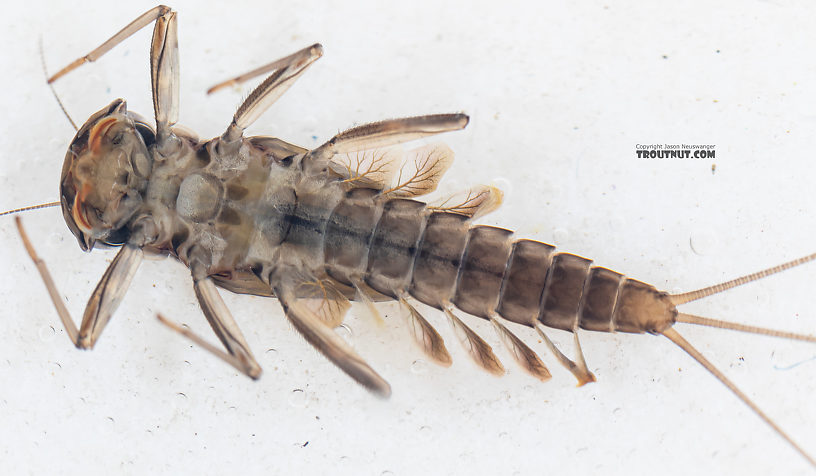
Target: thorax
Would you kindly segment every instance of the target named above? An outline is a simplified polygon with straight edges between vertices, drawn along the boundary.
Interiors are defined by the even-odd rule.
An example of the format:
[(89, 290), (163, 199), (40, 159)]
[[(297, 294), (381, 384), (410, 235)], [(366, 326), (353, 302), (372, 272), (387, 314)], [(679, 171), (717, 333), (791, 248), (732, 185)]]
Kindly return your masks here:
[[(218, 138), (203, 142), (183, 138), (177, 150), (165, 156), (153, 149), (154, 167), (145, 198), (145, 207), (135, 220), (149, 220), (155, 225), (156, 237), (153, 246), (157, 252), (172, 254), (188, 266), (193, 258), (206, 264), (208, 274), (224, 273), (261, 263), (267, 265), (281, 259), (282, 245), (298, 214), (298, 203), (308, 203), (310, 213), (322, 216), (331, 212), (321, 207), (332, 207), (341, 196), (341, 190), (325, 178), (305, 177), (300, 171), (297, 153), (301, 149), (271, 138), (257, 137), (244, 139), (230, 147), (223, 147)], [(301, 250), (300, 255), (307, 253), (314, 250)]]

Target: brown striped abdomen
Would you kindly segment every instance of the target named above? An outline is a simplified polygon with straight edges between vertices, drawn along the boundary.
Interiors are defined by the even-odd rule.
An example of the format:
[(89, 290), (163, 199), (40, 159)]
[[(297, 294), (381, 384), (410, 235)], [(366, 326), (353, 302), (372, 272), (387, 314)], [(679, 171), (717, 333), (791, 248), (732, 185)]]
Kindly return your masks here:
[(331, 217), (325, 240), (326, 268), (332, 277), (346, 283), (358, 275), (372, 288), (385, 295), (395, 297), (408, 293), (423, 303), (440, 309), (449, 302), (467, 313), (484, 318), (498, 315), (508, 320), (532, 327), (538, 322), (548, 327), (572, 331), (577, 328), (608, 332), (659, 332), (673, 324), (676, 313), (666, 294), (649, 285), (604, 268), (592, 266), (592, 261), (573, 254), (556, 252), (553, 246), (533, 240), (512, 240), (512, 231), (490, 226), (470, 226), (468, 217), (444, 212), (427, 212), (422, 202), (400, 199), (378, 202), (375, 195), (357, 192), (339, 204)]

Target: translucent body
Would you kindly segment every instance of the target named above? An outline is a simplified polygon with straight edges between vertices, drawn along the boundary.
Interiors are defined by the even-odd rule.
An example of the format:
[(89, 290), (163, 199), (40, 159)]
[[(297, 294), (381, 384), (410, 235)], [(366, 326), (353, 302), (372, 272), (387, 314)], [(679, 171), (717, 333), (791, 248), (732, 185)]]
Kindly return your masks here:
[[(397, 298), (408, 293), (424, 303), (440, 309), (450, 303), (468, 313), (485, 318), (496, 315), (533, 328), (537, 322), (557, 329), (659, 333), (673, 323), (677, 313), (664, 292), (606, 269), (591, 266), (591, 261), (568, 253), (555, 253), (552, 246), (529, 240), (513, 241), (510, 230), (485, 226), (473, 226), (467, 215), (429, 209), (421, 201), (390, 197), (379, 189), (350, 186), (347, 177), (329, 167), (312, 174), (302, 169), (303, 149), (269, 137), (244, 138), (237, 147), (222, 147), (221, 138), (205, 142), (179, 135), (178, 147), (169, 157), (159, 153), (153, 144), (149, 149), (153, 164), (140, 208), (133, 214), (126, 228), (150, 231), (146, 249), (155, 253), (170, 253), (189, 266), (192, 260), (200, 264), (203, 275), (213, 277), (218, 285), (235, 292), (272, 296), (275, 283), (283, 279), (299, 280), (299, 276), (327, 280), (352, 299), (354, 281), (360, 279), (381, 295), (376, 299)], [(93, 137), (98, 152), (114, 156), (121, 144), (108, 143), (106, 138)], [(104, 114), (92, 120), (104, 121)], [(288, 276), (277, 275), (284, 268)]]
[[(673, 323), (676, 312), (665, 293), (604, 268), (590, 266), (591, 261), (571, 254), (553, 252), (552, 246), (529, 240), (512, 241), (510, 231), (493, 227), (471, 225), (470, 220), (460, 214), (427, 210), (422, 202), (406, 199), (387, 199), (371, 188), (344, 191), (339, 177), (327, 176), (321, 180), (298, 176), (296, 164), (284, 168), (272, 157), (265, 157), (266, 171), (247, 166), (245, 173), (232, 176), (217, 193), (224, 198), (219, 212), (208, 213), (214, 221), (193, 223), (183, 217), (180, 221), (190, 232), (186, 241), (173, 250), (181, 257), (199, 241), (216, 244), (210, 251), (210, 273), (226, 277), (253, 274), (268, 286), (270, 275), (284, 261), (302, 266), (304, 275), (331, 278), (340, 289), (350, 289), (355, 278), (361, 277), (373, 290), (393, 299), (407, 292), (423, 303), (439, 308), (450, 302), (466, 312), (486, 319), (495, 314), (532, 328), (536, 322), (559, 329), (572, 330), (578, 327), (590, 330), (658, 333)], [(249, 141), (245, 149), (248, 158), (263, 156)], [(240, 197), (226, 193), (226, 189), (242, 190)], [(251, 179), (247, 174), (261, 174), (266, 180)], [(204, 169), (213, 170), (219, 168), (211, 162)], [(230, 289), (253, 293), (255, 289)]]

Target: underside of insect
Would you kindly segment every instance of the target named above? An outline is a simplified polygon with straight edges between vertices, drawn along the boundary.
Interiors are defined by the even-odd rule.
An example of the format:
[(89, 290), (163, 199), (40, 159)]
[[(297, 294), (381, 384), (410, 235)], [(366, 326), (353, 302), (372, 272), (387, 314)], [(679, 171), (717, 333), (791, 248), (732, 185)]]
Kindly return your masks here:
[[(553, 245), (513, 237), (511, 230), (471, 223), (501, 204), (501, 192), (492, 186), (478, 186), (430, 204), (413, 199), (433, 191), (454, 157), (447, 146), (433, 143), (403, 153), (397, 144), (466, 127), (469, 118), (463, 114), (440, 114), (382, 121), (345, 130), (312, 151), (272, 137), (244, 137), (243, 132), (323, 54), (319, 43), (214, 87), (210, 91), (269, 73), (239, 108), (223, 135), (204, 142), (175, 126), (178, 114), (178, 53), (175, 11), (160, 5), (142, 15), (96, 49), (50, 77), (49, 84), (86, 62), (94, 61), (136, 31), (155, 21), (150, 55), (155, 127), (128, 109), (123, 99), (114, 100), (79, 127), (66, 155), (61, 177), (60, 203), (66, 223), (85, 252), (101, 245), (121, 248), (91, 296), (78, 331), (45, 267), (17, 219), (25, 246), (41, 274), (71, 341), (79, 348), (92, 348), (124, 295), (145, 254), (172, 256), (190, 268), (196, 296), (208, 321), (225, 350), (218, 349), (177, 324), (159, 315), (161, 322), (188, 337), (253, 379), (262, 371), (217, 289), (278, 298), (294, 328), (312, 345), (356, 381), (378, 395), (390, 395), (390, 385), (332, 330), (341, 324), (352, 300), (364, 301), (378, 320), (375, 301), (398, 300), (417, 344), (434, 362), (450, 366), (451, 358), (440, 335), (410, 302), (411, 297), (443, 312), (468, 353), (480, 367), (493, 374), (502, 375), (505, 369), (488, 344), (454, 313), (454, 308), (490, 321), (519, 365), (542, 382), (551, 375), (537, 354), (510, 331), (508, 321), (535, 329), (559, 362), (582, 384), (594, 381), (581, 352), (577, 330), (664, 335), (701, 363), (815, 466), (816, 462), (672, 327), (678, 321), (814, 342), (814, 337), (741, 325), (680, 313), (675, 307), (816, 259), (813, 254), (752, 275), (690, 293), (670, 294), (571, 254), (555, 252)], [(573, 332), (577, 358), (569, 359), (548, 339), (547, 328)]]

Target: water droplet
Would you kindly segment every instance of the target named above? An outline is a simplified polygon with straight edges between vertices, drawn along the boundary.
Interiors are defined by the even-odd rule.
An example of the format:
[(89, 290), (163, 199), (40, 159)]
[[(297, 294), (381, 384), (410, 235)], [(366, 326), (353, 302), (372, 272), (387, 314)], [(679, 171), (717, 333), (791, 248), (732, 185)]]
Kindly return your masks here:
[(296, 408), (304, 408), (306, 405), (306, 394), (304, 390), (300, 389), (296, 389), (291, 392), (288, 400), (290, 405)]
[(56, 232), (54, 233), (50, 233), (48, 237), (48, 245), (49, 247), (53, 247), (58, 245), (63, 242), (64, 238), (64, 234), (61, 232)]
[(424, 360), (418, 359), (413, 362), (410, 368), (412, 373), (417, 374), (425, 374), (428, 370), (428, 364)]
[(561, 246), (566, 243), (569, 238), (569, 233), (567, 229), (561, 228), (557, 228), (553, 233), (553, 241), (556, 246)]
[(343, 338), (350, 346), (354, 347), (353, 333), (352, 329), (349, 325), (344, 323), (339, 326), (334, 331)]
[(39, 330), (39, 336), (42, 342), (51, 342), (54, 338), (56, 334), (56, 329), (52, 326), (42, 326)]
[(385, 470), (380, 473), (380, 476), (394, 476), (394, 474), (392, 471), (388, 470)]
[(708, 229), (694, 230), (689, 238), (690, 246), (693, 252), (699, 255), (709, 255), (715, 253), (719, 246), (719, 241), (716, 234), (712, 231)]
[(187, 395), (182, 392), (177, 392), (173, 397), (171, 401), (171, 405), (174, 410), (177, 414), (183, 414), (189, 407), (190, 403)]

